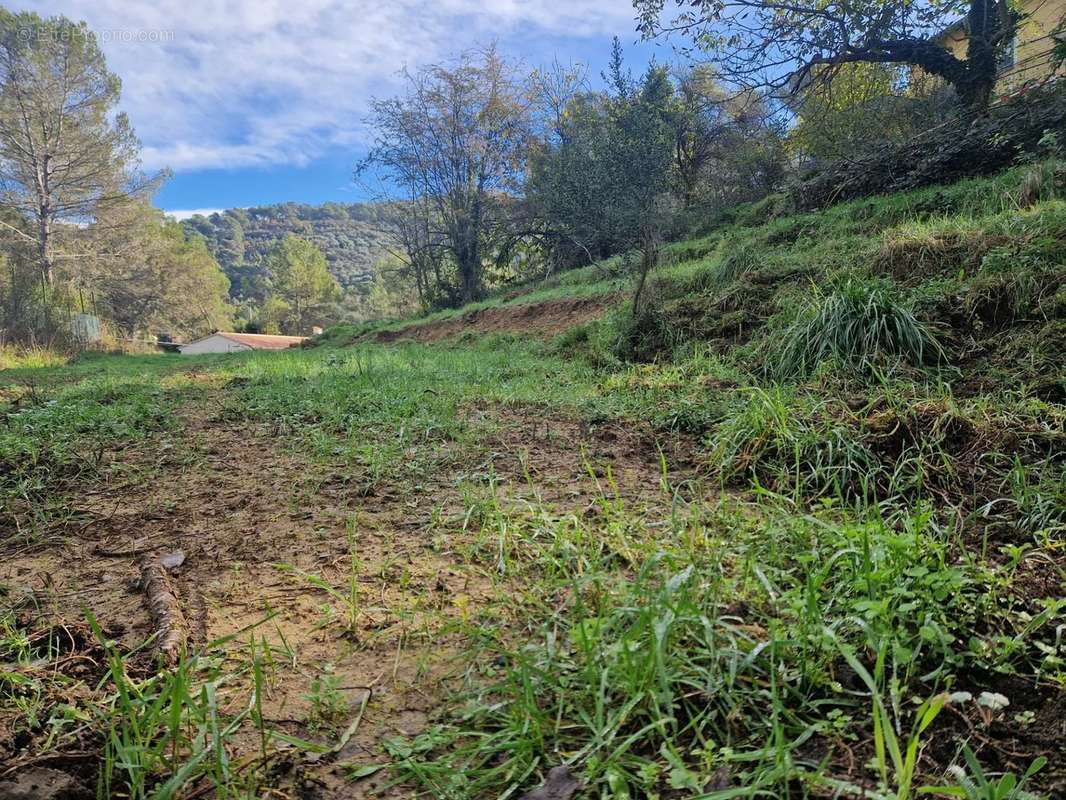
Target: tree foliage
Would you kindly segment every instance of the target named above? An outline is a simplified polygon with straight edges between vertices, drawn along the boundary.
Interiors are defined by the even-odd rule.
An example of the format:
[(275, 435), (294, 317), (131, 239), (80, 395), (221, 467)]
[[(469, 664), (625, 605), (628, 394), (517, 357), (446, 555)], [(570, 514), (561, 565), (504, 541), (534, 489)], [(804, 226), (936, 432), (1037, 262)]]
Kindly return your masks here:
[(340, 286), (329, 272), (322, 252), (310, 241), (288, 234), (276, 244), (265, 260), (271, 288), (266, 307), (268, 312), (265, 316), (287, 333), (302, 335), (309, 333), (310, 326), (329, 305), (339, 299), (341, 294)]
[(32, 221), (32, 232), (42, 283), (50, 287), (55, 281), (55, 258), (72, 256), (56, 252), (57, 223), (70, 222), (82, 224), (91, 221), (102, 211), (144, 195), (152, 184), (137, 173), (138, 143), (125, 115), (114, 112), (120, 93), (120, 80), (109, 71), (94, 36), (84, 23), (75, 23), (63, 17), (44, 19), (33, 13), (13, 13), (0, 9), (0, 194), (3, 204)]
[(856, 63), (841, 66), (831, 81), (811, 83), (797, 104), (797, 118), (788, 135), (790, 145), (797, 154), (822, 162), (853, 158), (877, 146), (900, 142), (950, 116), (939, 91), (919, 91), (922, 87), (900, 67), (880, 64)]
[[(356, 173), (365, 176), (375, 169), (391, 190), (390, 197), (409, 201), (404, 207), (420, 234), (407, 258), (420, 270), (425, 248), (442, 251), (454, 267), (454, 282), (436, 289), (446, 294), (453, 289), (458, 300), (466, 303), (480, 295), (485, 260), (508, 252), (512, 229), (508, 196), (516, 193), (522, 184), (529, 137), (530, 109), (527, 86), (514, 65), (507, 63), (492, 47), (482, 52), (463, 54), (455, 63), (435, 65), (404, 74), (407, 89), (402, 96), (373, 102), (371, 120), (375, 133), (375, 145)], [(425, 278), (446, 280), (446, 272)]]
[(611, 90), (602, 92), (574, 91), (533, 163), (530, 196), (537, 215), (566, 242), (572, 242), (592, 258), (640, 246), (662, 225), (657, 206), (670, 191), (674, 138), (669, 120), (675, 96), (665, 68), (652, 65), (639, 82), (624, 71), (617, 40), (607, 81)]
[[(813, 82), (831, 81), (843, 65), (858, 63), (913, 65), (950, 83), (966, 107), (985, 106), (995, 83), (998, 58), (1014, 37), (1021, 16), (1011, 0), (890, 0), (820, 0), (816, 2), (791, 2), (787, 0), (675, 0), (681, 10), (674, 20), (664, 25), (661, 17), (670, 0), (634, 0), (644, 35), (655, 36), (668, 31), (686, 34), (696, 48), (709, 56), (724, 78), (740, 87), (769, 87), (775, 90), (803, 89)], [(947, 27), (964, 20), (969, 41), (965, 58), (954, 55), (938, 40)]]
[(685, 207), (703, 210), (717, 209), (760, 198), (780, 187), (786, 172), (785, 154), (783, 148), (784, 124), (771, 102), (757, 91), (731, 93), (724, 89), (715, 70), (708, 65), (698, 64), (674, 74), (676, 100), (669, 116), (675, 139), (676, 190)]
[(226, 321), (228, 283), (201, 242), (188, 241), (181, 228), (147, 205), (151, 193), (166, 176), (145, 177), (139, 169), (139, 144), (125, 115), (117, 111), (121, 81), (109, 70), (93, 33), (82, 22), (0, 10), (0, 243), (6, 273), (0, 306), (0, 335), (20, 341), (52, 341), (63, 338), (75, 313), (83, 311), (101, 315), (121, 338), (130, 338), (164, 332), (180, 335), (202, 333)]
[(98, 299), (97, 308), (127, 338), (165, 334), (175, 338), (191, 338), (228, 326), (232, 310), (228, 304), (229, 282), (201, 237), (188, 237), (180, 224), (166, 217), (159, 211), (144, 203), (125, 210), (128, 217), (118, 226), (87, 232), (87, 237), (107, 235), (113, 239), (98, 250), (104, 255), (83, 259), (77, 273), (67, 277), (79, 303), (88, 295)]
[(731, 97), (719, 86), (711, 69), (698, 67), (671, 75), (669, 69), (652, 63), (638, 81), (625, 69), (620, 46), (616, 40), (604, 91), (590, 91), (577, 73), (557, 70), (538, 79), (543, 130), (533, 160), (527, 196), (563, 259), (590, 260), (645, 245), (654, 230), (665, 231), (679, 205), (697, 214), (735, 202), (759, 198), (779, 185), (784, 165), (779, 131), (770, 122), (767, 107), (757, 96)]

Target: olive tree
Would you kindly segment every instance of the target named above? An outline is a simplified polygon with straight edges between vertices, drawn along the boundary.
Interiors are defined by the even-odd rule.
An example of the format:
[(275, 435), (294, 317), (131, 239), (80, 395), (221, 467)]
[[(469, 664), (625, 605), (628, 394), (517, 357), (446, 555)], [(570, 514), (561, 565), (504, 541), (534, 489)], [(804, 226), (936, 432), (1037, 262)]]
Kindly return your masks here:
[(672, 123), (676, 99), (666, 68), (652, 65), (640, 80), (633, 80), (622, 67), (621, 51), (616, 39), (608, 80), (609, 91), (577, 91), (568, 99), (561, 113), (552, 114), (551, 136), (541, 144), (533, 161), (529, 195), (536, 212), (547, 228), (557, 233), (560, 241), (576, 243), (589, 261), (613, 253), (632, 251), (641, 253), (638, 288), (634, 305), (638, 305), (645, 278), (658, 259), (659, 246), (671, 214), (675, 138)]

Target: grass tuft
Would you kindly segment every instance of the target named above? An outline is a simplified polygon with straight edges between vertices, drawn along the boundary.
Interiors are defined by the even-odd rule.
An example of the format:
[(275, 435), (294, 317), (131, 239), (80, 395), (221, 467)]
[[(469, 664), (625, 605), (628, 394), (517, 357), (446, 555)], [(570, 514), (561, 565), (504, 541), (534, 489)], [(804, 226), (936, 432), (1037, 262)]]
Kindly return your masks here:
[(824, 361), (832, 359), (841, 365), (866, 374), (899, 361), (918, 366), (944, 361), (946, 353), (929, 327), (917, 319), (910, 308), (898, 300), (891, 284), (855, 277), (847, 277), (798, 316), (782, 334), (780, 347), (769, 368), (776, 378), (784, 378), (808, 375)]

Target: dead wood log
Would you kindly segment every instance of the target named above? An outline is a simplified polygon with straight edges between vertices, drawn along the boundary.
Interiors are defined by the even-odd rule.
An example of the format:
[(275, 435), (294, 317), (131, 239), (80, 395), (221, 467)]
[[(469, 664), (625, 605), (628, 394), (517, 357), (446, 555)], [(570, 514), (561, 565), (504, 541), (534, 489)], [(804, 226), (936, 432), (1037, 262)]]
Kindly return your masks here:
[(184, 653), (187, 639), (188, 626), (177, 597), (172, 586), (162, 559), (154, 555), (146, 555), (140, 560), (141, 586), (146, 596), (156, 635), (156, 648), (170, 666), (175, 664)]

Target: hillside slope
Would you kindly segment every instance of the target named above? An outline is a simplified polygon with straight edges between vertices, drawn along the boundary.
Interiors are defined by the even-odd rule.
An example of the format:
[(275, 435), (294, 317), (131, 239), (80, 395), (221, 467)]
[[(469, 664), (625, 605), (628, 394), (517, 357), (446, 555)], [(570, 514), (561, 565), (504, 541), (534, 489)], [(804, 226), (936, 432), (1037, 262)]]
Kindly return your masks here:
[[(602, 375), (597, 400), (586, 405), (590, 420), (619, 413), (649, 422), (659, 435), (693, 440), (703, 477), (750, 498), (779, 543), (751, 540), (730, 557), (763, 570), (788, 550), (786, 571), (758, 577), (757, 597), (723, 605), (739, 628), (759, 631), (746, 646), (737, 628), (716, 645), (702, 644), (700, 609), (664, 599), (655, 580), (596, 609), (595, 646), (543, 658), (518, 650), (512, 678), (480, 696), (486, 706), (471, 717), (468, 704), (442, 720), (458, 737), (430, 760), (417, 759), (407, 774), (428, 789), (427, 764), (462, 771), (499, 758), (511, 770), (529, 762), (513, 754), (534, 743), (519, 722), (541, 712), (546, 718), (587, 719), (606, 690), (616, 708), (641, 698), (625, 658), (609, 655), (630, 644), (644, 622), (626, 610), (655, 604), (695, 616), (668, 657), (678, 688), (731, 680), (715, 670), (715, 647), (738, 648), (737, 660), (769, 641), (795, 641), (800, 652), (782, 656), (800, 695), (779, 697), (779, 713), (791, 715), (813, 695), (827, 700), (833, 694), (800, 676), (813, 666), (800, 653), (812, 646), (831, 675), (851, 674), (849, 693), (887, 703), (951, 703), (928, 744), (927, 779), (971, 748), (977, 759), (959, 768), (977, 783), (989, 774), (1041, 772), (1034, 785), (1056, 797), (1066, 790), (1066, 732), (1053, 720), (1066, 711), (1061, 630), (1066, 622), (1066, 267), (1066, 164), (1055, 159), (1018, 166), (997, 176), (845, 203), (824, 211), (795, 213), (780, 196), (736, 210), (694, 239), (673, 244), (636, 312), (622, 290), (632, 282), (622, 258), (463, 309), (376, 329), (335, 329), (324, 343), (448, 340), (452, 350), (517, 351), (560, 329), (559, 311), (598, 295), (614, 305), (593, 318), (574, 313), (570, 328), (542, 346), (544, 352)], [(720, 714), (739, 714), (753, 730), (782, 724), (779, 759), (799, 758), (803, 740), (821, 723), (769, 721), (772, 709), (731, 683)], [(647, 737), (645, 753), (691, 753), (703, 736), (734, 743), (737, 735), (699, 703), (689, 706), (684, 705), (687, 731)], [(597, 735), (583, 723), (552, 733), (551, 748), (576, 751)], [(828, 786), (854, 797), (863, 779), (830, 766)], [(824, 537), (796, 512), (855, 527)], [(741, 786), (776, 786), (774, 773), (747, 768)], [(847, 734), (872, 758), (869, 722)], [(498, 736), (479, 748), (459, 743), (473, 731)], [(863, 633), (848, 647), (834, 640), (855, 623)], [(544, 636), (557, 637), (563, 614), (545, 621)], [(489, 787), (495, 770), (485, 767), (471, 785)], [(648, 689), (645, 723), (655, 720), (655, 691)], [(719, 775), (713, 757), (695, 787)], [(775, 528), (778, 512), (793, 519), (796, 527)], [(813, 762), (832, 757), (819, 744), (810, 751)], [(530, 696), (553, 698), (537, 711), (529, 707)], [(715, 732), (695, 734), (692, 714)], [(584, 635), (576, 610), (569, 636)], [(859, 593), (833, 611), (848, 586)], [(591, 671), (588, 686), (571, 676)]]
[(375, 265), (385, 256), (392, 241), (389, 233), (391, 209), (383, 204), (355, 203), (351, 204), (329, 203), (318, 206), (294, 203), (284, 203), (260, 207), (231, 209), (205, 217), (198, 214), (182, 222), (187, 231), (205, 237), (209, 248), (231, 281), (233, 297), (241, 296), (243, 286), (261, 273), (262, 258), (275, 242), (289, 233), (313, 241), (324, 253), (330, 271), (343, 287), (350, 288), (372, 280)]
[[(1060, 798), (1066, 794), (1066, 164), (1046, 160), (987, 178), (798, 214), (777, 197), (709, 223), (697, 238), (672, 244), (634, 313), (628, 259), (615, 258), (458, 309), (385, 325), (332, 328), (309, 348), (225, 355), (110, 357), (0, 372), (0, 623), (0, 795), (30, 796), (43, 781), (64, 781), (70, 796), (216, 795), (355, 796), (657, 798)], [(173, 669), (158, 670), (155, 633), (177, 618), (189, 652)], [(173, 563), (163, 616), (137, 579), (165, 557)]]

